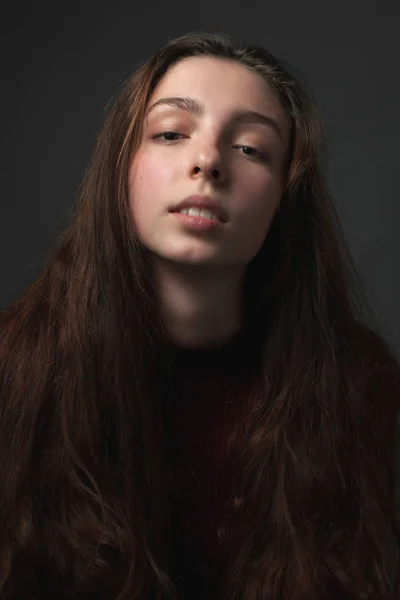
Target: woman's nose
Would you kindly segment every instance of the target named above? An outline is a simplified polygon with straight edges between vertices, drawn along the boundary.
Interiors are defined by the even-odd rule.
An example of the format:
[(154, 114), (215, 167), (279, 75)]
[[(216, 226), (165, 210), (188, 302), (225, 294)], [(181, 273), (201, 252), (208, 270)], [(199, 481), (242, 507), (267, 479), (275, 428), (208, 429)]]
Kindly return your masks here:
[(226, 176), (226, 170), (221, 153), (217, 146), (210, 144), (208, 148), (197, 149), (193, 154), (191, 169), (192, 175), (206, 177), (220, 182), (225, 180)]

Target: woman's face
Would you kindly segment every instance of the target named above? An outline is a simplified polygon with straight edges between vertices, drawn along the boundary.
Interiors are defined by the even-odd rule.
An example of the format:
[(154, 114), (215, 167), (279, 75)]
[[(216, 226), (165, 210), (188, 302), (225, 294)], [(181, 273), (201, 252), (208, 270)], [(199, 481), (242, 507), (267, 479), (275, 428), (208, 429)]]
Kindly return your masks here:
[[(290, 125), (288, 117), (273, 91), (259, 75), (232, 61), (207, 57), (190, 57), (172, 66), (156, 87), (149, 102), (140, 147), (132, 162), (129, 175), (129, 202), (134, 225), (143, 244), (160, 258), (188, 265), (242, 267), (248, 264), (261, 248), (282, 195), (287, 171), (286, 161), (289, 149)], [(184, 217), (170, 210), (190, 195), (206, 196), (216, 201), (225, 213), (224, 222), (209, 229), (194, 228), (194, 222), (200, 223), (199, 219)], [(265, 116), (264, 120), (247, 117), (233, 120), (238, 111), (253, 111)], [(156, 103), (165, 98), (189, 99), (197, 104), (198, 110), (189, 110), (182, 100)]]

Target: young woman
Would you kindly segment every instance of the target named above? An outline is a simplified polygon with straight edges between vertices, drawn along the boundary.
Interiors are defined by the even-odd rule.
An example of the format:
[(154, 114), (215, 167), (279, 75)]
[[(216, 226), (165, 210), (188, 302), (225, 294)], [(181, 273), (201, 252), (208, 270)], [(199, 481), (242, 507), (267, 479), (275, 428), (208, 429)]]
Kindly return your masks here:
[(5, 600), (147, 599), (312, 600), (385, 600), (397, 597), (399, 524), (396, 518), (396, 426), (400, 405), (400, 370), (386, 342), (366, 323), (360, 291), (321, 168), (323, 127), (313, 100), (289, 69), (262, 48), (243, 45), (224, 35), (195, 33), (170, 41), (128, 79), (105, 121), (81, 189), (75, 214), (41, 276), (0, 315), (0, 597)]

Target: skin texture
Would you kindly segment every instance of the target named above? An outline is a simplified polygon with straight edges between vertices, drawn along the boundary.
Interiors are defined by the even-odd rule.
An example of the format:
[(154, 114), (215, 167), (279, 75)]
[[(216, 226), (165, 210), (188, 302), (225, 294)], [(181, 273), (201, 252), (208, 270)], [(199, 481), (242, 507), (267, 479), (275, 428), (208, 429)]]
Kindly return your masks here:
[[(208, 57), (190, 57), (172, 66), (155, 88), (147, 108), (164, 97), (192, 97), (204, 106), (203, 114), (193, 114), (181, 108), (160, 105), (151, 110), (144, 123), (141, 145), (132, 162), (129, 177), (129, 202), (134, 225), (144, 245), (153, 253), (155, 271), (165, 312), (166, 322), (177, 342), (188, 336), (194, 342), (211, 342), (232, 335), (241, 325), (241, 285), (246, 267), (261, 247), (280, 201), (285, 183), (290, 130), (289, 119), (275, 94), (258, 74), (233, 61)], [(191, 194), (209, 195), (218, 200), (227, 212), (228, 220), (220, 229), (200, 233), (188, 230), (168, 209)], [(230, 119), (239, 108), (256, 111), (274, 119), (279, 126), (280, 136), (273, 127), (257, 123), (230, 124)], [(157, 138), (153, 137), (166, 132), (176, 132)]]

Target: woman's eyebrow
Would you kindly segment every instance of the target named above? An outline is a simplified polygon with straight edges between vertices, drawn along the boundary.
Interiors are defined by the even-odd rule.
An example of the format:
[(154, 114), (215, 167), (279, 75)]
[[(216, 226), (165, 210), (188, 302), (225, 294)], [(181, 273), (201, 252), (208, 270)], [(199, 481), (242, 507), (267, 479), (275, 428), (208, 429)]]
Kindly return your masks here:
[[(284, 142), (282, 131), (277, 120), (272, 117), (268, 116), (252, 110), (244, 109), (235, 111), (230, 120), (230, 124), (238, 124), (257, 123), (274, 129), (283, 143)], [(149, 107), (146, 113), (146, 118), (157, 106), (169, 106), (185, 110), (197, 116), (202, 116), (205, 110), (204, 105), (194, 98), (188, 97), (165, 97), (158, 100)]]

